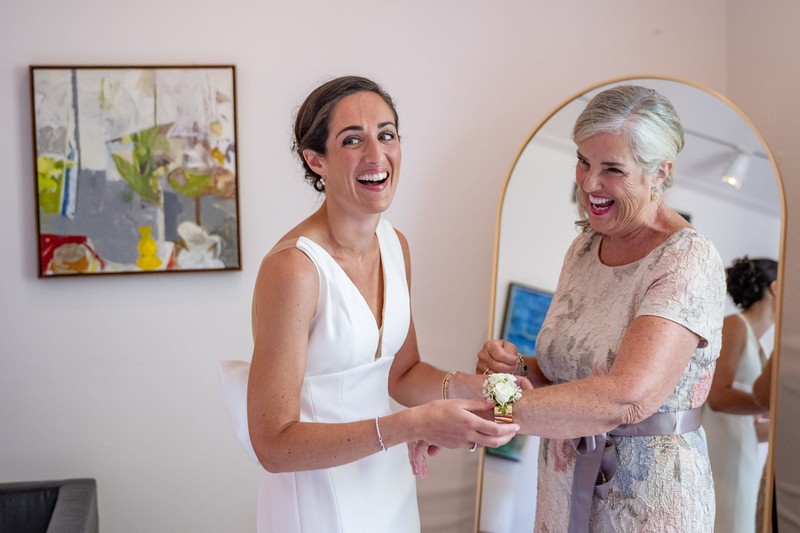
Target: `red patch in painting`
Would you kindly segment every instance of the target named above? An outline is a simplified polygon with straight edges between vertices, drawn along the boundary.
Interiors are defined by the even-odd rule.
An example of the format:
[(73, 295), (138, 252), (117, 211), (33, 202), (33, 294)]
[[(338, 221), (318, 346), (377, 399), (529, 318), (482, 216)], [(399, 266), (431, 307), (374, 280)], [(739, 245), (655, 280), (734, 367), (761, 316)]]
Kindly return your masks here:
[[(40, 271), (42, 275), (47, 274), (57, 249), (66, 244), (75, 244), (84, 247), (89, 255), (100, 264), (101, 269), (105, 266), (105, 262), (94, 250), (87, 236), (77, 235), (40, 234), (40, 248), (41, 260)], [(81, 271), (76, 268), (75, 272)]]

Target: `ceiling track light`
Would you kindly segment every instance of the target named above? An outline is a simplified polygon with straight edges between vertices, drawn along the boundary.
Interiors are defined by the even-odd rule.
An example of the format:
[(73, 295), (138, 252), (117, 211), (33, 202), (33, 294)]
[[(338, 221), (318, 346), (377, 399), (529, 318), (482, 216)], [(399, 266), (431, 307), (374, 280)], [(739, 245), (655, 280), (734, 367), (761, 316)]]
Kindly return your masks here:
[(722, 176), (721, 180), (738, 190), (741, 189), (746, 178), (750, 164), (751, 154), (737, 149), (736, 153), (729, 164), (726, 168)]

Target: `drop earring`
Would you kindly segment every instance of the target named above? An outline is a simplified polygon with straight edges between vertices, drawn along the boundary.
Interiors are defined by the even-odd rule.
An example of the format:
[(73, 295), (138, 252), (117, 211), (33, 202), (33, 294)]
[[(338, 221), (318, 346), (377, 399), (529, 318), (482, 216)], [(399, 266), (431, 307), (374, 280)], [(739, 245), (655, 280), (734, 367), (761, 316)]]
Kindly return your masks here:
[(657, 201), (659, 196), (658, 189), (655, 187), (651, 187), (650, 196), (651, 203)]

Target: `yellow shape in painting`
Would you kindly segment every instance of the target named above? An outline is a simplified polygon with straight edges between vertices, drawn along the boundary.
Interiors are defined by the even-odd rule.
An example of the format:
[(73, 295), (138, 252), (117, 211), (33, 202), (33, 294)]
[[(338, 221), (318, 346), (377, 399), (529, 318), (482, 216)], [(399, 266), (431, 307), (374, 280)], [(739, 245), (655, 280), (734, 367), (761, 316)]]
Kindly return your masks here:
[(225, 157), (222, 151), (215, 147), (211, 149), (210, 154), (220, 165), (224, 164)]
[(139, 256), (135, 264), (143, 270), (154, 270), (161, 266), (162, 262), (157, 256), (157, 243), (151, 235), (152, 227), (145, 225), (139, 228), (141, 236), (137, 248)]

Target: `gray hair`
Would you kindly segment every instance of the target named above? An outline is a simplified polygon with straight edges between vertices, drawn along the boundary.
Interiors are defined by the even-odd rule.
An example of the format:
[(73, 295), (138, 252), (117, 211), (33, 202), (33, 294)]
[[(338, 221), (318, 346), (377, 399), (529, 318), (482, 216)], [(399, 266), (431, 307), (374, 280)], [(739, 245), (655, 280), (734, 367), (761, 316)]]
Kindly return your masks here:
[[(655, 90), (640, 86), (630, 85), (621, 85), (603, 91), (594, 96), (579, 116), (573, 129), (573, 140), (578, 145), (585, 140), (599, 133), (612, 133), (621, 134), (627, 140), (637, 162), (644, 173), (648, 175), (654, 174), (662, 162), (675, 161), (684, 144), (684, 131), (677, 113), (669, 100)], [(671, 171), (662, 184), (666, 189), (672, 185), (673, 176)]]

